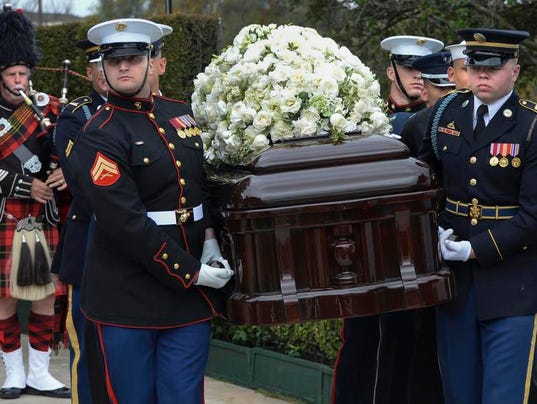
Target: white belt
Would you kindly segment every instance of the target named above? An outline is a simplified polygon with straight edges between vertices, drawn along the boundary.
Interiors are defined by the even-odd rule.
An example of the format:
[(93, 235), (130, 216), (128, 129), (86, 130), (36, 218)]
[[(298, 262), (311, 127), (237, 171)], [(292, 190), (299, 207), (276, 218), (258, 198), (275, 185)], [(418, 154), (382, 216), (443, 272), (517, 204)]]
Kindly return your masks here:
[(147, 216), (153, 220), (157, 225), (176, 225), (185, 223), (189, 221), (198, 221), (203, 219), (203, 203), (193, 208), (186, 208), (169, 211), (155, 211), (147, 212)]

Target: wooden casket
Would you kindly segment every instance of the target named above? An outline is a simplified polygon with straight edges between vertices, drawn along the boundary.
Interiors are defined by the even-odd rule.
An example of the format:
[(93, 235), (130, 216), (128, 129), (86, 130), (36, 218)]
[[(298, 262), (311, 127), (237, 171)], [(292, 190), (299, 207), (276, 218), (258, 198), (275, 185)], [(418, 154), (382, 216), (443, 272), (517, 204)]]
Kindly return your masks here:
[(210, 192), (223, 220), (218, 229), (224, 254), (236, 272), (234, 288), (228, 303), (228, 319), (235, 324), (273, 324), (365, 315), (430, 306), (450, 301), (454, 294), (454, 281), (449, 269), (441, 267), (437, 246), (436, 208), (441, 194), (427, 165), (409, 156), (408, 149), (398, 140), (377, 135), (365, 136), (357, 135), (337, 145), (327, 140), (300, 140), (275, 145), (259, 155), (250, 165), (233, 168), (209, 169)]

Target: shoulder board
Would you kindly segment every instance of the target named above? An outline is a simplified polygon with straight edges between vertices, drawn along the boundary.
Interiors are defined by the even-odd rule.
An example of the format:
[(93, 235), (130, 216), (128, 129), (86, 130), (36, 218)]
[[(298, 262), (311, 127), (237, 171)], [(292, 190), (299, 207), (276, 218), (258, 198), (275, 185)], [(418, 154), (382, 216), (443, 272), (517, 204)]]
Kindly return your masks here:
[(519, 102), (520, 105), (525, 108), (532, 111), (537, 113), (537, 104), (534, 102), (533, 101), (520, 99)]
[(92, 101), (91, 97), (87, 96), (81, 96), (72, 101), (67, 105), (72, 112), (75, 112), (76, 110), (84, 105), (90, 104), (93, 102)]

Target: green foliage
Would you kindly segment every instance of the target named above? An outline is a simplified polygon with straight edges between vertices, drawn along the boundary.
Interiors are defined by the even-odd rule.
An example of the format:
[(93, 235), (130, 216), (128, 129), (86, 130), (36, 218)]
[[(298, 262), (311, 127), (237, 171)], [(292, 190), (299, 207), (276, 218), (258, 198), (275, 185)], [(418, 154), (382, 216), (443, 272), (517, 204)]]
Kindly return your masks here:
[[(150, 18), (154, 21), (174, 27), (174, 32), (165, 38), (163, 53), (168, 60), (166, 73), (161, 80), (161, 90), (166, 96), (190, 102), (190, 97), (193, 90), (193, 81), (196, 75), (208, 65), (213, 54), (217, 53), (218, 46), (219, 22), (216, 17), (179, 14)], [(71, 100), (79, 96), (87, 94), (91, 91), (91, 84), (85, 77), (86, 59), (83, 51), (75, 47), (77, 40), (86, 38), (87, 29), (104, 19), (93, 17), (80, 22), (51, 26), (38, 27), (36, 36), (39, 46), (42, 50), (43, 56), (32, 78), (35, 90), (51, 94), (60, 97), (63, 76), (62, 69), (62, 64), (65, 59), (69, 59), (72, 63), (70, 69), (73, 73), (69, 76), (67, 99)]]
[(294, 357), (310, 360), (332, 366), (336, 358), (341, 341), (340, 334), (342, 320), (327, 320), (288, 325), (266, 326), (238, 326), (227, 323), (220, 319), (214, 319), (213, 324), (213, 338), (219, 339), (239, 345), (250, 347), (261, 347), (273, 350)]

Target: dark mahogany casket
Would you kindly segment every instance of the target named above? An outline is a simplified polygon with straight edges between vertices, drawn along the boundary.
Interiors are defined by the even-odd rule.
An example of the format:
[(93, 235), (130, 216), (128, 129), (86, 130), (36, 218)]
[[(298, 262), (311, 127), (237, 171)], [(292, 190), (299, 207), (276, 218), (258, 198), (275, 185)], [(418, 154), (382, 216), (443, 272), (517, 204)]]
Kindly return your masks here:
[(398, 140), (377, 135), (365, 136), (356, 135), (337, 145), (327, 140), (298, 140), (275, 145), (259, 155), (249, 166), (209, 169), (209, 182), (214, 205), (222, 208), (218, 215), (223, 218), (219, 231), (223, 252), (236, 272), (234, 289), (228, 302), (228, 318), (234, 324), (275, 324), (364, 315), (436, 305), (450, 300), (455, 295), (452, 274), (440, 264), (437, 248), (436, 208), (441, 194), (427, 165), (409, 156), (408, 149)]

